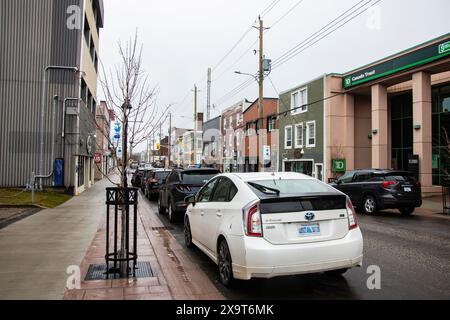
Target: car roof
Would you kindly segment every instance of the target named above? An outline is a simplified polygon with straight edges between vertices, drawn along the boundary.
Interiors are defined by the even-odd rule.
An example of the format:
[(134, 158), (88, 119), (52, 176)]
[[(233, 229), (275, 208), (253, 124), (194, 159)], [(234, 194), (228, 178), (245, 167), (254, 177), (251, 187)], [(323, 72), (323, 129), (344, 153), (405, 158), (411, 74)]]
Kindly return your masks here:
[(223, 174), (223, 176), (228, 176), (232, 175), (245, 182), (252, 181), (258, 181), (278, 179), (297, 179), (310, 180), (314, 180), (314, 178), (303, 174), (292, 172), (271, 172), (273, 173), (265, 172), (258, 172), (256, 173), (237, 173)]
[(216, 172), (220, 173), (221, 172), (217, 169), (211, 168), (189, 168), (187, 169), (175, 169), (172, 171), (185, 172), (194, 172), (199, 171), (197, 172), (208, 171)]
[(412, 173), (406, 170), (402, 170), (386, 169), (360, 169), (352, 171), (356, 173), (365, 172), (371, 172), (379, 174), (388, 174), (393, 173), (406, 174), (410, 174)]

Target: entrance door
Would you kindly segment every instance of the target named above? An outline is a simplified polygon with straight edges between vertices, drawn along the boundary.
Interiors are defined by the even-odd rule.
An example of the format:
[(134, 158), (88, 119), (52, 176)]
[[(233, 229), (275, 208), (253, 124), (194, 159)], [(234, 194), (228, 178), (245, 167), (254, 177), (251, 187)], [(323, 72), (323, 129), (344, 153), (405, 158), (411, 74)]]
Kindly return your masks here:
[(398, 170), (408, 170), (408, 157), (413, 154), (413, 118), (412, 97), (412, 93), (408, 93), (406, 94), (398, 95), (390, 98), (390, 104), (392, 136), (392, 168)]
[(321, 181), (323, 181), (323, 164), (316, 164), (315, 167), (315, 178)]

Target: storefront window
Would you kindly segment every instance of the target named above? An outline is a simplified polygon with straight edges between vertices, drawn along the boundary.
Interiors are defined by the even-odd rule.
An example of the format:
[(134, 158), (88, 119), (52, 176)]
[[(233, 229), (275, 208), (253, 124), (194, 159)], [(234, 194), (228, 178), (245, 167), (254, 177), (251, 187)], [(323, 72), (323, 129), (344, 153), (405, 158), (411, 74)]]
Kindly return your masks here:
[(412, 97), (412, 93), (402, 94), (404, 95), (395, 96), (390, 99), (392, 137), (392, 168), (399, 170), (408, 170), (408, 156), (413, 154), (413, 130)]
[(442, 185), (445, 177), (449, 175), (450, 171), (450, 113), (450, 85), (446, 86), (438, 87), (433, 89), (433, 136), (433, 150), (432, 159), (433, 181), (433, 185)]

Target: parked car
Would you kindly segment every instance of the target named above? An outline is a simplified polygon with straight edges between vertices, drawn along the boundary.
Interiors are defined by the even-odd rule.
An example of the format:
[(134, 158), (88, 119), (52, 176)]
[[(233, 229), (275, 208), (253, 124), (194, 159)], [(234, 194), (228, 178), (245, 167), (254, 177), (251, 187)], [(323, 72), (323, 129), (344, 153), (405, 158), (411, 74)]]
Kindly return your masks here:
[(165, 169), (153, 169), (149, 171), (148, 172), (144, 181), (144, 193), (146, 197), (150, 200), (155, 200), (158, 198), (159, 192), (160, 187), (161, 187), (168, 176), (171, 172), (171, 170)]
[(211, 179), (221, 172), (215, 169), (189, 169), (185, 170), (179, 169), (175, 169), (170, 173), (165, 182), (160, 188), (158, 200), (158, 205), (159, 213), (162, 214), (168, 213), (170, 222), (175, 222), (179, 216), (183, 216), (188, 205), (185, 201), (186, 197), (194, 195)]
[(270, 278), (282, 276), (324, 272), (334, 275), (341, 275), (350, 268), (362, 265), (363, 255), (363, 240), (352, 204), (348, 197), (325, 183), (299, 173), (262, 173), (242, 174), (234, 173), (219, 175), (204, 186), (197, 194), (186, 199), (190, 204), (185, 217), (185, 242), (188, 247), (195, 245), (217, 264), (221, 283), (227, 286), (231, 284), (234, 279), (249, 280), (253, 278)]
[(413, 173), (403, 171), (387, 170), (357, 170), (346, 174), (338, 180), (336, 184), (331, 184), (337, 189), (343, 192), (349, 196), (354, 206), (366, 214), (375, 214), (378, 210), (391, 209), (399, 209), (402, 214), (409, 215), (413, 213), (416, 208), (422, 206), (422, 201), (421, 184), (418, 182)]
[(137, 188), (141, 188), (144, 192), (143, 185), (143, 181), (146, 176), (147, 172), (151, 171), (147, 169), (138, 168), (133, 175), (131, 181), (132, 186)]
[(132, 163), (129, 168), (128, 173), (129, 174), (134, 175), (136, 171), (139, 167), (138, 163)]

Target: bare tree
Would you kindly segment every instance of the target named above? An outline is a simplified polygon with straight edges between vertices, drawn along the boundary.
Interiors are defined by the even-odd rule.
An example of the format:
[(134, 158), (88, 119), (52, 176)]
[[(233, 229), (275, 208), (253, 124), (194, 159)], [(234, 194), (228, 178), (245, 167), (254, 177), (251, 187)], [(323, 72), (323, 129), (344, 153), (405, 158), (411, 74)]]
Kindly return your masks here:
[[(158, 130), (160, 124), (164, 122), (168, 115), (170, 106), (167, 106), (163, 109), (158, 108), (157, 102), (158, 88), (151, 85), (150, 80), (150, 75), (143, 67), (143, 60), (142, 58), (143, 48), (138, 41), (137, 31), (133, 38), (131, 38), (124, 44), (118, 42), (118, 47), (120, 58), (120, 62), (111, 70), (107, 71), (102, 63), (101, 68), (100, 84), (107, 104), (114, 112), (116, 118), (120, 123), (122, 127), (122, 137), (123, 145), (119, 146), (113, 143), (109, 132), (105, 132), (104, 135), (107, 139), (112, 147), (112, 155), (117, 162), (117, 150), (122, 147), (122, 159), (118, 168), (120, 176), (120, 183), (111, 181), (117, 186), (128, 187), (127, 174), (127, 168), (134, 148), (145, 142)], [(105, 172), (103, 176), (107, 176)]]
[[(156, 131), (169, 112), (170, 106), (158, 111), (157, 100), (158, 89), (150, 84), (150, 75), (143, 67), (142, 55), (143, 51), (142, 45), (138, 45), (138, 36), (136, 31), (135, 37), (131, 38), (124, 44), (118, 43), (120, 62), (112, 70), (106, 71), (102, 63), (101, 70), (100, 82), (107, 105), (112, 109), (117, 120), (122, 126), (122, 158), (118, 167), (120, 178), (120, 184), (103, 173), (117, 187), (128, 188), (127, 170), (133, 149), (149, 139)], [(123, 277), (128, 276), (128, 267), (125, 261), (129, 256), (126, 241), (127, 209), (124, 204), (120, 207), (121, 215), (121, 246), (118, 255), (122, 260), (120, 264), (120, 273)], [(112, 148), (112, 154), (116, 161), (120, 146), (114, 144), (111, 138), (111, 132), (101, 132), (106, 138)]]

